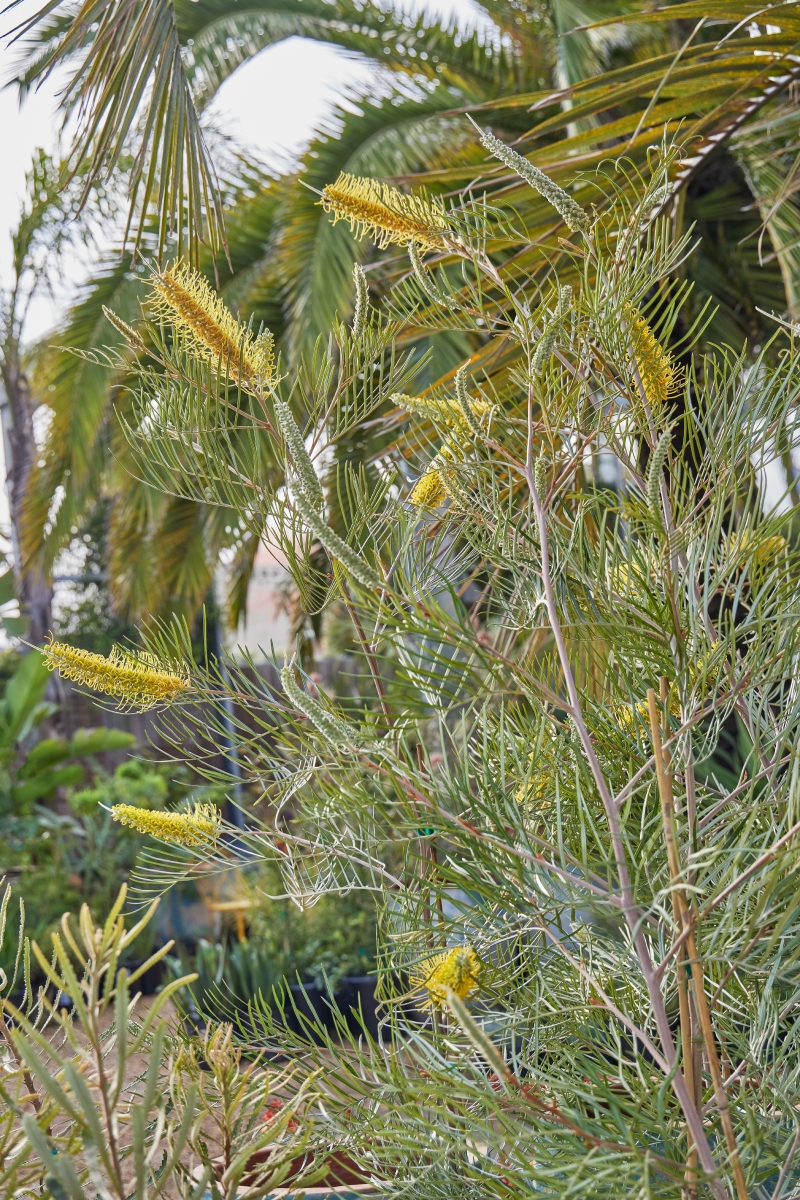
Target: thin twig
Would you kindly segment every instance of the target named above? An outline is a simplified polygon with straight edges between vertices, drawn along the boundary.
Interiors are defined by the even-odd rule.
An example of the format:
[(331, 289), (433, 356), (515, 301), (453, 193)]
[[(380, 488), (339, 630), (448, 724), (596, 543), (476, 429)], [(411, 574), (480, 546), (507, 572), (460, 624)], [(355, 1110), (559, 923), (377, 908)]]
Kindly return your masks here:
[(669, 1074), (669, 1065), (647, 1034), (617, 1007), (598, 982), (555, 936), (544, 923), (536, 925), (549, 939), (555, 948), (559, 950), (572, 966), (590, 985), (600, 998), (604, 1006), (626, 1028), (632, 1033), (634, 1037), (652, 1056), (654, 1060), (665, 1074)]
[(697, 826), (698, 832), (702, 831), (718, 814), (721, 810), (739, 795), (767, 775), (788, 764), (794, 755), (788, 754), (777, 762), (773, 759), (771, 763), (764, 767), (755, 774), (746, 778), (721, 800), (698, 821)]
[(772, 1198), (772, 1200), (781, 1200), (781, 1195), (783, 1191), (783, 1187), (788, 1178), (788, 1174), (792, 1166), (793, 1161), (800, 1145), (800, 1127), (798, 1125), (793, 1142), (786, 1160), (781, 1169)]
[[(739, 1064), (731, 1073), (724, 1082), (725, 1090), (729, 1090), (745, 1071), (748, 1065), (748, 1060), (744, 1059)], [(716, 1096), (712, 1096), (707, 1103), (703, 1106), (702, 1111), (704, 1116), (711, 1112), (716, 1104)]]
[(774, 928), (768, 925), (758, 931), (748, 944), (740, 957), (729, 967), (716, 989), (709, 1003), (709, 1008), (713, 1009), (716, 1005), (726, 984), (734, 973), (746, 960), (748, 955), (760, 939)]
[(749, 878), (771, 862), (784, 845), (800, 832), (800, 822), (798, 822), (767, 851), (720, 893), (715, 897), (708, 901), (701, 912), (701, 918), (706, 916)]
[(655, 973), (657, 978), (661, 978), (666, 968), (679, 951), (685, 944), (687, 940), (696, 920), (696, 915), (692, 909), (686, 915), (684, 926), (680, 933), (674, 940), (668, 952), (655, 968)]
[[(742, 680), (732, 689), (721, 695), (709, 707), (696, 711), (694, 715), (685, 719), (678, 729), (663, 741), (663, 749), (670, 750), (682, 736), (721, 708), (726, 706), (746, 684), (747, 680)], [(632, 790), (655, 765), (655, 757), (651, 755), (617, 794), (615, 800), (618, 810)]]
[[(677, 848), (672, 780), (669, 770), (669, 758), (662, 745), (658, 708), (654, 691), (649, 688), (647, 698), (666, 847), (672, 887), (672, 902), (677, 928), (683, 924), (687, 942), (693, 931), (693, 925), (684, 921), (685, 906), (679, 893), (680, 867)], [(692, 1031), (685, 961), (685, 948), (682, 937), (677, 945), (677, 976), (683, 1061), (683, 1069), (690, 1094), (695, 1095)], [(697, 1148), (690, 1143), (687, 1156), (686, 1178), (687, 1186), (687, 1200), (695, 1200), (697, 1180)], [(666, 680), (662, 678), (661, 685), (662, 701), (666, 704), (668, 693)]]
[[(387, 774), (399, 784), (410, 798), (421, 804), (442, 824), (453, 823), (476, 839), (515, 857), (552, 871), (560, 878), (582, 889), (602, 897), (609, 905), (622, 909), (624, 904), (621, 899), (605, 889), (587, 880), (564, 871), (544, 858), (518, 845), (512, 845), (493, 835), (479, 829), (472, 823), (455, 814), (443, 811), (431, 798), (419, 790), (405, 775), (394, 773), (390, 767), (365, 756), (363, 765), (377, 773)], [(645, 914), (635, 911), (637, 921), (646, 920)]]

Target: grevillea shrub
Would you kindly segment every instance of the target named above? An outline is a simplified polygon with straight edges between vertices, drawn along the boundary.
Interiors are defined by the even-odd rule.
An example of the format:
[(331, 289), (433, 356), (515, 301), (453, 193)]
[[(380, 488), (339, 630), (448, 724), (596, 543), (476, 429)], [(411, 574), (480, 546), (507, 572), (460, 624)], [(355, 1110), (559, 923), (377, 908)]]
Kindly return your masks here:
[[(196, 735), (232, 735), (241, 778), (261, 799), (238, 829), (221, 823), (200, 839), (186, 813), (187, 837), (152, 850), (138, 881), (146, 890), (268, 857), (282, 867), (284, 892), (306, 906), (328, 890), (374, 889), (381, 909), (379, 996), (385, 1035), (379, 1043), (339, 1029), (321, 1048), (273, 997), (256, 997), (233, 1039), (281, 1047), (320, 1088), (331, 1140), (383, 1187), (425, 1198), (536, 1196), (767, 1198), (793, 1196), (800, 1185), (798, 1042), (800, 956), (797, 660), (800, 574), (791, 492), (768, 511), (764, 491), (796, 439), (800, 368), (793, 330), (776, 322), (774, 339), (754, 360), (734, 348), (701, 355), (680, 271), (692, 237), (675, 235), (668, 198), (680, 159), (669, 146), (655, 147), (634, 203), (600, 173), (595, 182), (612, 198), (599, 219), (488, 133), (483, 144), (552, 203), (565, 225), (558, 243), (525, 242), (517, 216), (470, 198), (451, 206), (350, 176), (325, 190), (321, 203), (337, 218), (410, 256), (391, 293), (375, 306), (358, 270), (356, 315), (292, 373), (266, 355), (259, 375), (253, 330), (237, 324), (182, 266), (172, 272), (206, 314), (190, 316), (155, 275), (156, 304), (135, 331), (116, 323), (140, 364), (139, 395), (125, 429), (147, 479), (169, 493), (228, 506), (242, 542), (266, 527), (284, 552), (305, 611), (347, 613), (370, 694), (330, 696), (292, 660), (278, 663), (275, 689), (244, 664), (209, 673), (190, 660), (189, 639), (177, 626), (150, 635), (151, 668), (187, 682), (163, 708), (164, 736), (210, 778), (226, 778)], [(402, 348), (405, 329), (462, 333), (473, 350), (447, 388), (417, 386), (424, 364)], [(358, 435), (378, 439), (369, 471), (330, 473), (331, 444)], [(550, 284), (532, 287), (525, 266), (549, 254)], [(275, 480), (263, 467), (265, 445), (282, 455), (286, 474)]]

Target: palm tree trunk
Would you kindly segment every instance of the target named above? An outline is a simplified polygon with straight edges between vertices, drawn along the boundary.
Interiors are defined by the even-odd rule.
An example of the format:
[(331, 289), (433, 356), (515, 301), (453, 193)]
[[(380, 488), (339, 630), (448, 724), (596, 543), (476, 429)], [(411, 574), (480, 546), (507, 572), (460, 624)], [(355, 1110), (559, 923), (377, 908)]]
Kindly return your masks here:
[(35, 645), (41, 644), (52, 629), (52, 590), (39, 561), (25, 562), (21, 551), (23, 512), (28, 485), (35, 464), (37, 451), (33, 430), (33, 409), (28, 381), (13, 347), (7, 347), (0, 366), (0, 411), (2, 422), (15, 575), (21, 611), (29, 620), (28, 640)]

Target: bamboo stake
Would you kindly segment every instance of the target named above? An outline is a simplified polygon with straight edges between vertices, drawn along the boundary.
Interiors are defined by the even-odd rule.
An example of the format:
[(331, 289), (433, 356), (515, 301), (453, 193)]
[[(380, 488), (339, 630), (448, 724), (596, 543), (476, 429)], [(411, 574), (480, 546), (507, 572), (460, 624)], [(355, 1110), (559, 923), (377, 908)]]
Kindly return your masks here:
[[(702, 964), (698, 952), (695, 934), (692, 929), (688, 934), (686, 940), (694, 996), (717, 1104), (733, 1171), (738, 1200), (748, 1200), (748, 1191), (740, 1158), (723, 1079), (708, 1005), (704, 988)], [(662, 746), (658, 707), (655, 692), (649, 688), (647, 696), (656, 769), (669, 867), (673, 886), (673, 901), (680, 918), (681, 925), (687, 925), (688, 903), (685, 894), (678, 886), (680, 871), (674, 821), (674, 803), (671, 778), (666, 769)], [(685, 1071), (690, 1056), (684, 1051)], [(687, 1047), (691, 1049), (691, 1030)], [(681, 1021), (683, 1034), (683, 1009), (681, 1009)]]

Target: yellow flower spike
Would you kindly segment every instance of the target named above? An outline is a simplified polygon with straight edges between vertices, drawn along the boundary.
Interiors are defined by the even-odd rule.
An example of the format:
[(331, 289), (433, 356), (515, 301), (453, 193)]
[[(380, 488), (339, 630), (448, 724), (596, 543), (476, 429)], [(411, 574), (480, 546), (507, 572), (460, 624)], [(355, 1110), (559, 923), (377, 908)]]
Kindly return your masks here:
[(221, 820), (218, 809), (212, 804), (196, 804), (192, 810), (183, 812), (153, 811), (126, 804), (119, 804), (111, 808), (113, 819), (159, 840), (188, 847), (207, 846), (215, 844), (220, 834)]
[(526, 804), (531, 811), (541, 811), (551, 785), (551, 779), (549, 773), (536, 773), (527, 783), (523, 783), (516, 789), (514, 796), (517, 803), (521, 805)]
[(627, 732), (632, 734), (636, 727), (636, 714), (640, 716), (642, 723), (647, 726), (649, 719), (649, 709), (646, 703), (640, 701), (634, 705), (620, 703), (612, 705), (612, 714), (617, 724)]
[[(402, 394), (393, 394), (389, 401), (411, 412), (452, 427), (461, 433), (472, 433), (459, 403), (455, 400), (414, 397)], [(476, 417), (481, 418), (489, 411), (489, 405), (483, 400), (470, 398), (470, 402)]]
[(483, 965), (472, 946), (460, 946), (429, 958), (415, 965), (410, 974), (412, 988), (426, 990), (429, 996), (422, 1003), (423, 1008), (441, 1007), (445, 1002), (449, 990), (461, 999), (465, 999), (478, 988)]
[(535, 766), (537, 758), (536, 752), (531, 752), (528, 757), (531, 769), (530, 773), (515, 791), (514, 796), (517, 803), (521, 805), (525, 804), (533, 811), (541, 809), (553, 782), (552, 775), (552, 764), (543, 756), (539, 755), (543, 760), (542, 766)]
[(676, 388), (680, 381), (681, 371), (674, 363), (669, 353), (665, 351), (642, 316), (633, 309), (627, 313), (629, 324), (634, 357), (646, 396), (651, 406), (656, 410), (663, 407), (669, 396)]
[(339, 220), (347, 220), (357, 238), (369, 233), (378, 247), (384, 248), (390, 244), (407, 245), (412, 241), (426, 249), (443, 248), (452, 232), (442, 203), (423, 196), (406, 194), (385, 183), (369, 178), (358, 177), (342, 172), (334, 184), (326, 185), (321, 194), (320, 203), (325, 212), (333, 214), (334, 224)]
[(275, 381), (274, 340), (268, 330), (256, 336), (231, 314), (221, 298), (201, 275), (181, 261), (153, 274), (151, 281), (155, 314), (172, 325), (200, 353), (218, 360), (236, 383), (249, 390), (267, 388)]
[(558, 736), (552, 726), (548, 724), (543, 732), (535, 749), (528, 753), (528, 766), (524, 777), (513, 794), (518, 804), (524, 805), (531, 815), (544, 812), (549, 795), (554, 793), (558, 762), (562, 756), (560, 749)]
[[(636, 727), (636, 718), (638, 714), (642, 725), (649, 730), (649, 705), (644, 701), (639, 701), (634, 705), (619, 703), (612, 705), (612, 714), (617, 724), (627, 732), (633, 734)], [(674, 689), (669, 694), (669, 712), (672, 717), (679, 718), (681, 714), (680, 701), (678, 696)]]
[(729, 537), (728, 548), (731, 555), (752, 556), (758, 566), (763, 566), (783, 552), (788, 544), (786, 538), (780, 535), (773, 535), (760, 540), (756, 531), (748, 530), (743, 532), (735, 531)]
[(447, 495), (440, 472), (436, 469), (429, 469), (416, 483), (409, 496), (409, 502), (416, 507), (437, 507), (443, 502)]
[[(415, 506), (436, 507), (446, 499), (458, 500), (460, 490), (454, 472), (449, 468), (453, 461), (458, 459), (474, 435), (459, 403), (453, 399), (430, 397), (415, 397), (398, 393), (390, 396), (390, 402), (409, 411), (450, 427), (454, 432), (446, 437), (437, 455), (433, 458), (427, 471), (417, 482), (409, 496), (409, 502)], [(474, 415), (479, 419), (491, 410), (486, 401), (469, 398)]]
[(627, 596), (638, 596), (645, 585), (652, 581), (652, 573), (645, 575), (640, 563), (634, 562), (618, 562), (608, 573), (608, 577), (611, 588)]
[(173, 699), (191, 687), (190, 678), (185, 670), (162, 664), (155, 656), (145, 652), (129, 652), (114, 646), (107, 657), (55, 641), (51, 639), (41, 648), (46, 666), (51, 670), (58, 670), (61, 677), (119, 699), (119, 707), (144, 711)]

